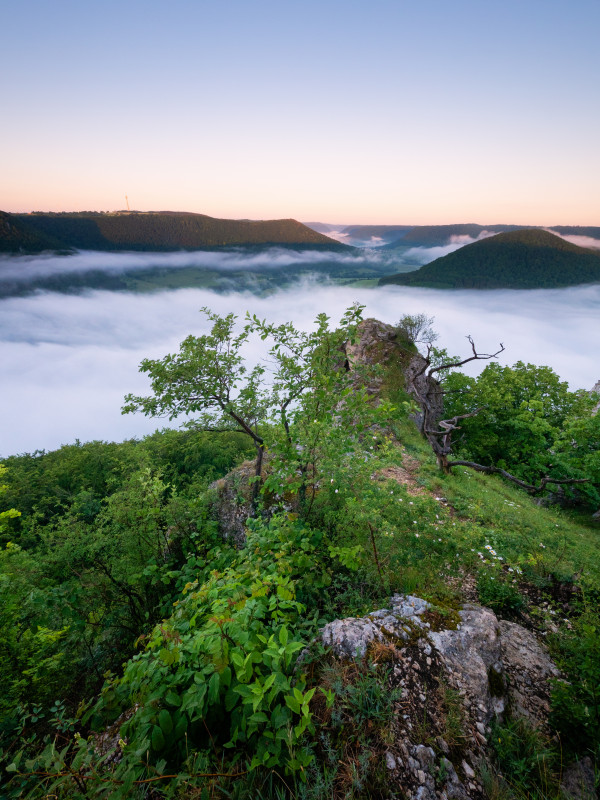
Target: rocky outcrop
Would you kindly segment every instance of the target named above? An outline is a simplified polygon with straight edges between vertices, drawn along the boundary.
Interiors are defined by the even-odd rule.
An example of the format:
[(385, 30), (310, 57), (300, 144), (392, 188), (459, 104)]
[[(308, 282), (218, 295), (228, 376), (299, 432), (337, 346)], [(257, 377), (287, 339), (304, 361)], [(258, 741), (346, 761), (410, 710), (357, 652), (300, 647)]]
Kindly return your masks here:
[(377, 400), (382, 399), (398, 388), (404, 388), (405, 384), (404, 368), (414, 353), (414, 348), (401, 339), (397, 328), (369, 317), (358, 324), (356, 340), (343, 345), (347, 368), (355, 372), (357, 384), (366, 386), (369, 395)]
[(508, 683), (508, 700), (512, 713), (518, 716), (525, 717), (536, 727), (544, 727), (550, 710), (549, 679), (559, 677), (560, 673), (550, 658), (545, 648), (539, 643), (534, 634), (517, 624), (503, 620), (499, 622), (502, 658)]
[[(487, 740), (493, 720), (501, 721), (507, 713), (526, 717), (532, 725), (542, 727), (546, 724), (549, 694), (548, 679), (559, 675), (546, 650), (529, 631), (516, 624), (499, 620), (491, 610), (477, 605), (466, 605), (457, 612), (443, 612), (418, 597), (395, 595), (390, 599), (390, 607), (376, 611), (362, 618), (335, 620), (321, 630), (321, 641), (340, 659), (359, 658), (368, 654), (375, 658), (384, 647), (392, 654), (394, 686), (402, 688), (402, 696), (395, 710), (394, 739), (385, 758), (393, 782), (403, 789), (404, 796), (416, 800), (439, 800), (480, 798), (484, 789), (478, 776), (480, 765), (487, 760)], [(449, 718), (459, 721), (460, 734), (453, 733)]]
[[(600, 396), (600, 380), (596, 382), (596, 383), (591, 391), (591, 393), (599, 394)], [(592, 410), (592, 414), (597, 414), (600, 409), (600, 401), (595, 407), (593, 411)]]
[(252, 492), (250, 480), (255, 474), (255, 461), (246, 461), (224, 477), (212, 483), (209, 488), (213, 491), (212, 510), (218, 524), (220, 534), (226, 539), (233, 541), (236, 547), (241, 547), (245, 544), (246, 538), (245, 524), (252, 513)]

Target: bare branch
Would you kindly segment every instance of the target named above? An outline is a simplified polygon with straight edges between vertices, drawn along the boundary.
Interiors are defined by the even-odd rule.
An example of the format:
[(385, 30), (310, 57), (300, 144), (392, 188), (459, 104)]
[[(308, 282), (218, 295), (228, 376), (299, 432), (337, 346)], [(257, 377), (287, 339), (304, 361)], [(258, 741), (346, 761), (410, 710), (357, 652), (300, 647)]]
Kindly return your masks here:
[(429, 430), (430, 429), (423, 431), (427, 434), (439, 436), (443, 436), (447, 435), (452, 431), (461, 429), (461, 427), (456, 424), (460, 420), (476, 416), (484, 407), (480, 407), (471, 412), (456, 416), (448, 420), (443, 420), (436, 422), (442, 429), (441, 431)]
[(478, 353), (472, 337), (469, 335), (466, 337), (471, 345), (473, 355), (463, 360), (440, 365), (429, 370), (428, 375), (431, 376), (435, 373), (440, 371), (459, 367), (474, 360), (488, 360), (496, 357), (505, 350), (503, 343), (500, 343), (500, 349), (492, 354), (482, 354)]
[(446, 462), (448, 467), (465, 466), (486, 474), (497, 474), (525, 489), (532, 494), (537, 494), (542, 492), (548, 484), (564, 485), (565, 484), (577, 484), (589, 482), (589, 479), (553, 479), (548, 476), (542, 478), (539, 486), (535, 486), (519, 479), (501, 468), (482, 465), (474, 462), (458, 460)]

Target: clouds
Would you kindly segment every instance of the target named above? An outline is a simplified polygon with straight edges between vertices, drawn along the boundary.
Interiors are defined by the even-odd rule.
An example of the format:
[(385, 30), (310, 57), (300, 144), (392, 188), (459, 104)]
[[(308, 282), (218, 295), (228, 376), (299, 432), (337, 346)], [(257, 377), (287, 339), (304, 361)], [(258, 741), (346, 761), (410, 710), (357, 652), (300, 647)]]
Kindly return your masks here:
[(477, 237), (472, 237), (466, 234), (458, 234), (450, 235), (449, 244), (432, 247), (417, 247), (408, 249), (402, 254), (402, 258), (410, 263), (416, 263), (420, 265), (424, 265), (459, 249), (465, 246), (489, 237), (496, 235), (497, 231), (482, 230)]
[(560, 237), (578, 246), (585, 248), (600, 249), (600, 240), (588, 236), (580, 235), (573, 235), (561, 234), (552, 229), (546, 229), (551, 233)]
[(374, 258), (371, 254), (351, 251), (343, 252), (310, 249), (306, 250), (272, 247), (253, 252), (245, 248), (211, 251), (184, 251), (164, 253), (144, 252), (107, 253), (92, 251), (79, 251), (67, 257), (53, 254), (25, 256), (0, 256), (0, 282), (9, 281), (25, 282), (36, 278), (92, 272), (100, 272), (108, 274), (120, 274), (156, 268), (177, 269), (188, 267), (202, 267), (207, 269), (226, 270), (281, 268), (329, 262), (340, 264), (351, 264)]
[[(146, 393), (146, 378), (137, 371), (142, 357), (156, 358), (175, 350), (186, 335), (206, 333), (208, 326), (198, 310), (205, 305), (222, 314), (233, 312), (243, 317), (246, 309), (275, 322), (292, 321), (308, 330), (318, 312), (325, 311), (335, 322), (355, 299), (366, 305), (365, 314), (394, 324), (403, 314), (423, 312), (434, 317), (441, 344), (457, 355), (467, 351), (466, 334), (471, 334), (480, 350), (494, 352), (501, 340), (507, 346), (501, 362), (511, 364), (519, 360), (550, 365), (574, 387), (590, 388), (600, 377), (596, 354), (600, 348), (600, 285), (541, 291), (440, 291), (396, 286), (371, 290), (306, 282), (264, 298), (240, 292), (226, 294), (190, 289), (146, 295), (104, 292), (68, 296), (49, 293), (0, 301), (0, 350), (2, 357), (3, 391), (0, 395), (0, 456), (43, 448), (50, 449), (78, 439), (122, 439), (152, 431), (163, 423), (136, 415), (120, 416), (120, 408), (126, 392)], [(262, 357), (264, 345), (252, 343), (250, 357), (254, 360)]]

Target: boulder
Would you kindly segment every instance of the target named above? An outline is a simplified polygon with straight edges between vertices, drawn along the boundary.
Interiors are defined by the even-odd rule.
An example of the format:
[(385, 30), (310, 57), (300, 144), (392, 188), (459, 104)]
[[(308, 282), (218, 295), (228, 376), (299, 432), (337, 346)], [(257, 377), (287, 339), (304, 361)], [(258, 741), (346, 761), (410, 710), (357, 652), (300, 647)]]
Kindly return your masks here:
[(220, 533), (224, 539), (232, 540), (236, 547), (242, 547), (246, 541), (246, 523), (252, 512), (252, 485), (249, 480), (255, 476), (255, 461), (246, 461), (222, 478), (212, 483), (209, 488), (213, 491), (212, 510), (218, 524)]
[(549, 679), (560, 677), (560, 673), (550, 658), (546, 650), (531, 632), (517, 624), (503, 620), (499, 622), (502, 657), (508, 681), (508, 700), (512, 713), (527, 718), (534, 727), (544, 727), (550, 710), (550, 702)]
[[(390, 780), (400, 788), (407, 800), (474, 800), (483, 796), (483, 787), (478, 773), (481, 764), (487, 761), (487, 740), (493, 720), (501, 722), (508, 709), (512, 715), (525, 716), (533, 726), (545, 726), (549, 707), (549, 679), (559, 677), (560, 673), (549, 657), (547, 650), (529, 631), (516, 624), (499, 620), (490, 609), (468, 603), (457, 612), (442, 613), (424, 599), (408, 595), (393, 595), (388, 606), (360, 618), (337, 619), (322, 628), (320, 639), (340, 661), (371, 655), (375, 660), (385, 651), (392, 666), (392, 684), (401, 689), (401, 699), (395, 708), (394, 739), (385, 756)], [(460, 721), (460, 734), (456, 733), (456, 719)], [(450, 715), (454, 717), (454, 727), (447, 722)]]

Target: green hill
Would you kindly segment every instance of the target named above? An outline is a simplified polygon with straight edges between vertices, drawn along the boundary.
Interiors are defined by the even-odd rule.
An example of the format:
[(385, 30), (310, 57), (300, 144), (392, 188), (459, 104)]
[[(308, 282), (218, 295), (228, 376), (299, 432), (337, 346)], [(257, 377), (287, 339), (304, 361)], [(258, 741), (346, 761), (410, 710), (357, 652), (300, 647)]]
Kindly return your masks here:
[(7, 214), (2, 212), (0, 219), (0, 252), (38, 252), (49, 249), (168, 251), (172, 250), (209, 248), (226, 246), (271, 244), (321, 246), (340, 248), (340, 244), (292, 219), (260, 221), (216, 219), (205, 215), (175, 212), (120, 212), (112, 214), (88, 213)]
[(417, 271), (389, 276), (380, 279), (379, 285), (395, 284), (437, 288), (472, 288), (481, 289), (504, 288), (545, 288), (560, 287), (600, 281), (600, 256), (597, 252), (579, 247), (541, 229), (525, 229), (500, 234), (463, 247), (422, 267)]
[(40, 252), (44, 250), (61, 249), (62, 245), (59, 240), (30, 226), (19, 216), (0, 211), (0, 253), (31, 252)]

